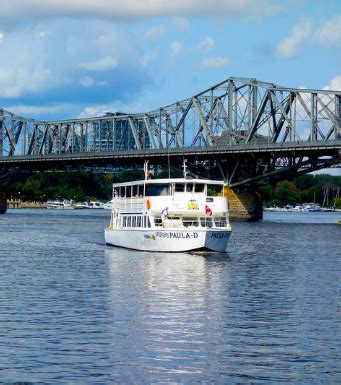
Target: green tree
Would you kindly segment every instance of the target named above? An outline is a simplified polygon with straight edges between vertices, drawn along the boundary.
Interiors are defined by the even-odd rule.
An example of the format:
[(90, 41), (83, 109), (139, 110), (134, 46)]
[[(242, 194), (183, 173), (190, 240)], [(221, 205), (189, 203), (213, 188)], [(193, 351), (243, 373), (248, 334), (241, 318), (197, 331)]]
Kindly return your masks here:
[(166, 179), (170, 177), (171, 178), (182, 178), (183, 176), (183, 171), (175, 168), (171, 168), (170, 170), (163, 170), (158, 173), (155, 177), (155, 179)]
[(300, 201), (301, 203), (308, 202), (312, 202), (316, 201), (316, 197), (319, 196), (319, 191), (317, 187), (315, 186), (311, 186), (310, 188), (302, 190), (300, 194)]
[(126, 170), (121, 173), (119, 177), (119, 181), (122, 182), (126, 182), (144, 179), (144, 173), (142, 170), (136, 169), (132, 169), (134, 170)]
[(267, 185), (262, 187), (261, 188), (261, 193), (265, 204), (267, 205), (271, 205), (273, 204), (274, 190), (275, 190), (273, 186), (271, 185)]
[(274, 197), (277, 201), (281, 202), (282, 205), (289, 204), (295, 204), (299, 199), (299, 193), (294, 183), (287, 180), (286, 180), (279, 182), (276, 187), (274, 193)]

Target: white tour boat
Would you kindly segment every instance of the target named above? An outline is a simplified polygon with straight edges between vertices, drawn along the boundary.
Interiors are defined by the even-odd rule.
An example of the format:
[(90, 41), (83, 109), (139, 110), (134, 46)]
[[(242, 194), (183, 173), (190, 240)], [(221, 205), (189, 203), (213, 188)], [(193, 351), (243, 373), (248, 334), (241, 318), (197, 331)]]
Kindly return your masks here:
[(73, 203), (71, 199), (71, 201), (67, 200), (63, 200), (47, 201), (46, 203), (47, 209), (73, 209)]
[(155, 251), (174, 252), (205, 249), (220, 252), (226, 252), (231, 231), (228, 216), (228, 206), (227, 197), (223, 195), (224, 182), (204, 179), (189, 179), (185, 177), (176, 179), (149, 179), (138, 181), (114, 184), (111, 219), (109, 227), (105, 229), (105, 240), (107, 244), (127, 248), (146, 251)]

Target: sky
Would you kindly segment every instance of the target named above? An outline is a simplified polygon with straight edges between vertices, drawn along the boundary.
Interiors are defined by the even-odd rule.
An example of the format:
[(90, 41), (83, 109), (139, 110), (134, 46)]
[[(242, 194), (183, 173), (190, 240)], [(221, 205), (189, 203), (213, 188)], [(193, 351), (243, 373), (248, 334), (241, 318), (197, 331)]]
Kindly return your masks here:
[(0, 0), (0, 106), (19, 115), (39, 119), (50, 120), (103, 115), (104, 111), (147, 112), (189, 97), (229, 77), (249, 77), (290, 87), (325, 88), (341, 90), (341, 0), (171, 0), (44, 0)]

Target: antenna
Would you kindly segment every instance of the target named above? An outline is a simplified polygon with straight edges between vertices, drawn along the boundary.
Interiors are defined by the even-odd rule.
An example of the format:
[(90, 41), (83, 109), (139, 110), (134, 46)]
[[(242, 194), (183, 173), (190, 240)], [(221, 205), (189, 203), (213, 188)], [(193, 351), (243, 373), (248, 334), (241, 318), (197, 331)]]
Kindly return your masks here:
[(169, 148), (168, 151), (168, 178), (169, 180), (171, 175), (170, 166), (170, 159)]
[(146, 193), (146, 181), (148, 178), (148, 165), (149, 161), (147, 160), (145, 160), (144, 165), (144, 170), (145, 176), (143, 188), (143, 197), (145, 197)]
[(145, 180), (149, 179), (148, 178), (148, 165), (149, 161), (147, 160), (145, 160), (144, 164), (144, 168)]
[(187, 164), (186, 166), (187, 162), (187, 159), (184, 159), (183, 164), (183, 169), (184, 179), (188, 178), (187, 177)]

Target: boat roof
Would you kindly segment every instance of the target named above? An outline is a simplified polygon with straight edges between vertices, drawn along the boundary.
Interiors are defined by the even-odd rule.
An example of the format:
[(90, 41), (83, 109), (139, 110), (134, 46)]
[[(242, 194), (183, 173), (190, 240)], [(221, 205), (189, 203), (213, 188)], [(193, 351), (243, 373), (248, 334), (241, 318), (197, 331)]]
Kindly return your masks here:
[(224, 186), (226, 182), (222, 181), (213, 180), (205, 179), (200, 179), (178, 178), (173, 178), (167, 179), (169, 178), (165, 179), (151, 179), (135, 181), (118, 183), (113, 184), (113, 188), (124, 187), (142, 185), (150, 185), (167, 184), (180, 183), (178, 184), (185, 183), (202, 184), (213, 185), (217, 185)]

